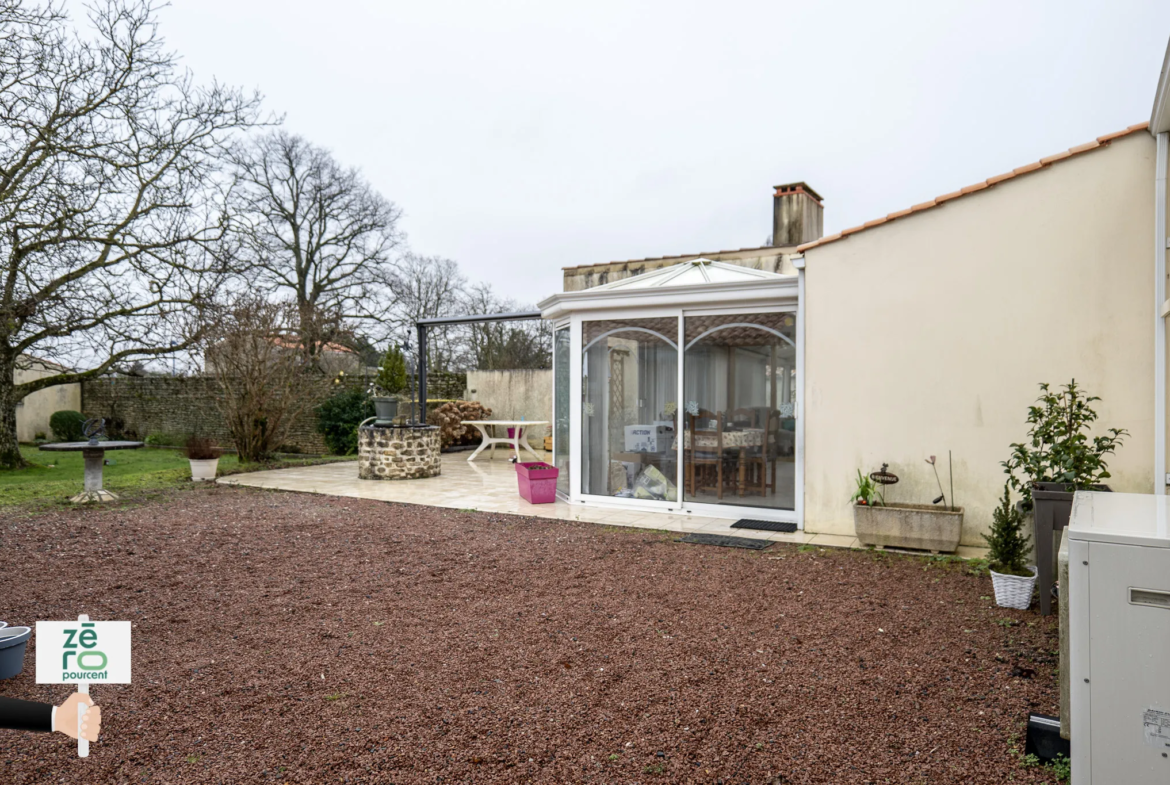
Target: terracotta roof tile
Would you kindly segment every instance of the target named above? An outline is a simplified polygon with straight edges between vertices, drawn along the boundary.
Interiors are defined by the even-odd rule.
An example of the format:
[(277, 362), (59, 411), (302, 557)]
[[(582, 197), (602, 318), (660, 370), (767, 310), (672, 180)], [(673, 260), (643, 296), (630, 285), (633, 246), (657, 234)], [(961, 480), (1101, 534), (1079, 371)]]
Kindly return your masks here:
[(1004, 181), (1044, 168), (1051, 164), (1089, 151), (1107, 146), (1112, 140), (1148, 129), (1148, 123), (1144, 122), (1130, 126), (1124, 130), (1099, 137), (1095, 141), (1074, 147), (1066, 151), (1014, 169), (1010, 172), (995, 176), (984, 181), (938, 197), (933, 200), (915, 205), (907, 210), (891, 213), (884, 218), (874, 220), (858, 226), (843, 230), (837, 234), (798, 246), (796, 250), (800, 253), (833, 242), (871, 227), (885, 223), (907, 215), (923, 211), (968, 194), (983, 190)]
[(1067, 150), (1059, 153), (1040, 159), (1040, 165), (1046, 165), (1071, 157), (1072, 153)]

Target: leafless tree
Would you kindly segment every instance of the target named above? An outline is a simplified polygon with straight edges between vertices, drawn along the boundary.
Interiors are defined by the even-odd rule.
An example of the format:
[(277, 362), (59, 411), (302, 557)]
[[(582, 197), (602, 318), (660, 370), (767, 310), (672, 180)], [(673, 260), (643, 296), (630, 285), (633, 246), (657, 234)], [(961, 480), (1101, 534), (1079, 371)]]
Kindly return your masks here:
[[(395, 341), (413, 341), (414, 325), (421, 319), (446, 317), (462, 313), (466, 305), (467, 281), (456, 261), (447, 258), (406, 253), (396, 264), (388, 283), (393, 302), (385, 320)], [(449, 370), (460, 353), (460, 332), (454, 328), (440, 327), (428, 331), (428, 365), (434, 370)]]
[(398, 228), (402, 210), (378, 193), (355, 168), (343, 168), (329, 152), (296, 135), (276, 130), (239, 147), (233, 156), (239, 185), (236, 195), (243, 222), (242, 250), (245, 272), (254, 289), (295, 304), (302, 347), (311, 358), (328, 342), (343, 341), (357, 328), (369, 333), (380, 323), (388, 304), (388, 282), (393, 278), (392, 253), (404, 240)]
[(204, 357), (207, 371), (213, 373), (224, 392), (217, 403), (235, 443), (241, 461), (266, 460), (285, 441), (294, 422), (308, 411), (315, 399), (310, 393), (314, 382), (322, 377), (308, 366), (304, 354), (300, 351), (298, 331), (299, 316), (292, 304), (267, 301), (261, 295), (243, 295), (218, 311), (213, 328), (208, 332)]
[[(488, 322), (468, 325), (464, 330), (461, 343), (463, 362), (467, 367), (484, 370), (531, 369), (551, 367), (551, 330), (545, 322), (538, 320), (507, 322)], [(463, 309), (465, 313), (490, 314), (533, 310), (519, 305), (514, 301), (498, 297), (489, 284), (479, 284), (470, 288), (465, 295)]]
[[(197, 86), (159, 38), (152, 0), (98, 0), (87, 14), (93, 35), (75, 35), (68, 17), (57, 7), (13, 0), (0, 0), (0, 466), (11, 467), (23, 464), (16, 443), (15, 407), (24, 397), (42, 388), (92, 378), (118, 365), (187, 348), (200, 337), (201, 312), (222, 280), (222, 244), (230, 228), (219, 166), (231, 135), (256, 123), (260, 97), (219, 85)], [(88, 370), (60, 372), (15, 385), (14, 370), (33, 356)]]

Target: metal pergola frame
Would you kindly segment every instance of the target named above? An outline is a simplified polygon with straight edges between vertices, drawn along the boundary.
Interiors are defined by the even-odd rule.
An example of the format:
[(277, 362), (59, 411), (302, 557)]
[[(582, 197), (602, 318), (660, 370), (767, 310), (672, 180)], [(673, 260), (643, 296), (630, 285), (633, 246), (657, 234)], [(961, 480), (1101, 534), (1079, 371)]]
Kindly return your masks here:
[(540, 311), (527, 311), (497, 314), (477, 314), (461, 316), (425, 319), (415, 322), (418, 343), (417, 352), (418, 395), (420, 411), (420, 422), (426, 423), (427, 382), (427, 329), (433, 327), (492, 322), (539, 320), (543, 317)]

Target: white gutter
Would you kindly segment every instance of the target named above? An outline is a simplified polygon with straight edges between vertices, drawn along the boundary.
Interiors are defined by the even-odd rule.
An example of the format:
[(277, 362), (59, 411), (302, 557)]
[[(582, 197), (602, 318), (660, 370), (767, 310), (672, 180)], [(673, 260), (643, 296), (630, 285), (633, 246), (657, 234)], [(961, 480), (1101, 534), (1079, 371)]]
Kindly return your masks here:
[(1155, 185), (1155, 298), (1154, 343), (1155, 347), (1154, 382), (1154, 442), (1155, 446), (1154, 463), (1154, 493), (1163, 496), (1166, 491), (1166, 329), (1165, 319), (1167, 235), (1166, 231), (1167, 169), (1170, 147), (1170, 134), (1163, 132), (1157, 134)]

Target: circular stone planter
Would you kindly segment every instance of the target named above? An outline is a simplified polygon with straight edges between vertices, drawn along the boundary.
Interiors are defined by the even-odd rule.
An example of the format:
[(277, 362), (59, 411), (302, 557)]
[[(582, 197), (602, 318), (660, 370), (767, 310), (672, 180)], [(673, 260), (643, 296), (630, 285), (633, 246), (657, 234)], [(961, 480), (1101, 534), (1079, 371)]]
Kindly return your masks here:
[(30, 627), (6, 627), (0, 630), (0, 679), (11, 679), (22, 673), (24, 656), (31, 631)]
[(362, 425), (358, 430), (358, 473), (360, 479), (373, 480), (393, 480), (416, 479), (436, 476), (441, 473), (440, 438), (438, 426), (385, 426), (375, 425)]

